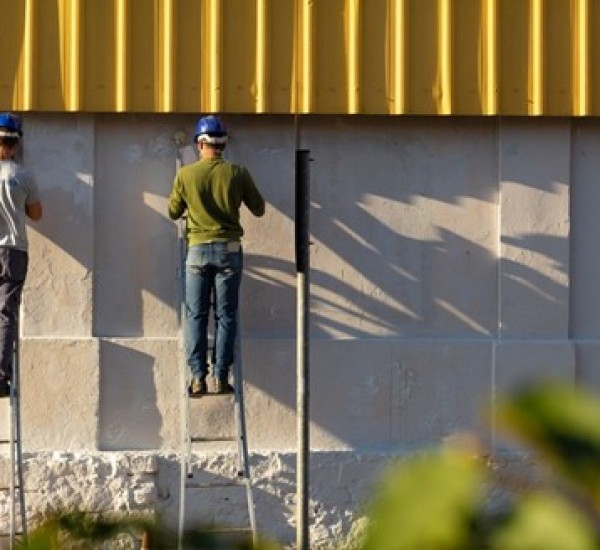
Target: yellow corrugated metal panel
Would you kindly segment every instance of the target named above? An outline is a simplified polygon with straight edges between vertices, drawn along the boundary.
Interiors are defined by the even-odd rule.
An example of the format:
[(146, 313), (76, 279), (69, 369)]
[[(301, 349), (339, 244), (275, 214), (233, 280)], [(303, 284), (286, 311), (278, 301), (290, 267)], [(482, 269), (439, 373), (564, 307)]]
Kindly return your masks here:
[(0, 66), (0, 104), (6, 107), (14, 107), (23, 105), (21, 84), (22, 80), (20, 76), (23, 52), (21, 46), (24, 41), (25, 15), (18, 3), (10, 0), (0, 0), (0, 10), (3, 15), (0, 19), (0, 51), (2, 51), (2, 62)]
[(571, 55), (563, 55), (562, 52), (572, 52), (571, 41), (572, 29), (564, 25), (565, 21), (571, 21), (570, 5), (560, 0), (552, 0), (546, 8), (547, 12), (545, 30), (547, 37), (544, 41), (544, 74), (545, 106), (544, 111), (560, 115), (570, 115), (574, 108), (573, 77), (573, 63)]
[(600, 115), (600, 0), (0, 0), (0, 47), (3, 53), (0, 69), (0, 109), (54, 111), (312, 113), (460, 115)]
[(587, 66), (586, 74), (589, 76), (585, 81), (587, 85), (588, 106), (589, 114), (600, 115), (600, 53), (600, 14), (600, 4), (595, 0), (588, 0), (589, 17), (588, 21)]

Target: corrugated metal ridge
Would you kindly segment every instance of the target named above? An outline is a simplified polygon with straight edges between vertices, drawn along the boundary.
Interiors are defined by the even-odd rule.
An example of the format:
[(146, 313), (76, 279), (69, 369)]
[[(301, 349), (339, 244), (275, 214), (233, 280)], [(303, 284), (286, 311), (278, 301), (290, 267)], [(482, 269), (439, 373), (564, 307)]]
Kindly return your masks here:
[(600, 2), (589, 0), (0, 0), (0, 45), (4, 54), (0, 70), (0, 108), (20, 111), (159, 112), (304, 113), (455, 115), (528, 115), (577, 116), (600, 115)]

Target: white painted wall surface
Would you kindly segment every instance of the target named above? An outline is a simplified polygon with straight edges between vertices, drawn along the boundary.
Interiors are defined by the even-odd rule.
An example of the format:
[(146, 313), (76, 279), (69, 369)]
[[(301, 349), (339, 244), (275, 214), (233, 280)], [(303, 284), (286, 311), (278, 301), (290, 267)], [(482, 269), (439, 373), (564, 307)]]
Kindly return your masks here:
[[(486, 421), (490, 401), (519, 382), (554, 376), (600, 386), (596, 362), (600, 358), (599, 257), (596, 249), (600, 124), (593, 120), (517, 118), (300, 117), (301, 146), (311, 150), (311, 265), (311, 403), (313, 448), (324, 453), (350, 451), (357, 456), (427, 447), (458, 431), (473, 430), (498, 451), (506, 446)], [(174, 133), (183, 130), (190, 136), (197, 117), (157, 115), (29, 115), (25, 116), (25, 163), (36, 172), (46, 210), (43, 222), (31, 226), (31, 267), (23, 303), (22, 344), (24, 445), (27, 452), (170, 452), (179, 446), (179, 376), (177, 332), (176, 227), (165, 215), (175, 164)], [(245, 271), (242, 294), (243, 352), (250, 448), (257, 452), (287, 452), (295, 449), (295, 409), (294, 119), (286, 116), (226, 116), (231, 136), (228, 158), (249, 167), (268, 203), (266, 216), (259, 220), (244, 212)], [(197, 402), (192, 407), (200, 431), (202, 418), (210, 418), (210, 429), (227, 430), (228, 406)]]

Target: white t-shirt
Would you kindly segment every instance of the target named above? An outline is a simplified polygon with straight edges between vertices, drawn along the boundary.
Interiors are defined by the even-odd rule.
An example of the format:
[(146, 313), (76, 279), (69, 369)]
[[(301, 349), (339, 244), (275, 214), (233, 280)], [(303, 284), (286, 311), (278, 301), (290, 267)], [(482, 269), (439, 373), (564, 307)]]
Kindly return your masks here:
[(26, 229), (26, 219), (25, 206), (39, 201), (39, 191), (36, 183), (30, 173), (13, 161), (0, 161), (0, 246), (14, 248), (27, 251), (28, 243)]

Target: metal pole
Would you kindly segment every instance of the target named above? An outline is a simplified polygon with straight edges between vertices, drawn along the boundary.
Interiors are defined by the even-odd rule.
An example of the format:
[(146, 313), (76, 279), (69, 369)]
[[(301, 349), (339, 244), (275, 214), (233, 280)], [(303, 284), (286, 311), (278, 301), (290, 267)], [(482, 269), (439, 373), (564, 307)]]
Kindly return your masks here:
[(310, 205), (309, 150), (300, 149), (296, 151), (295, 241), (297, 280), (297, 446), (297, 478), (296, 549), (301, 550), (309, 550), (308, 512), (309, 494), (309, 400), (310, 395), (309, 364), (309, 274), (310, 270), (309, 253), (309, 213)]

